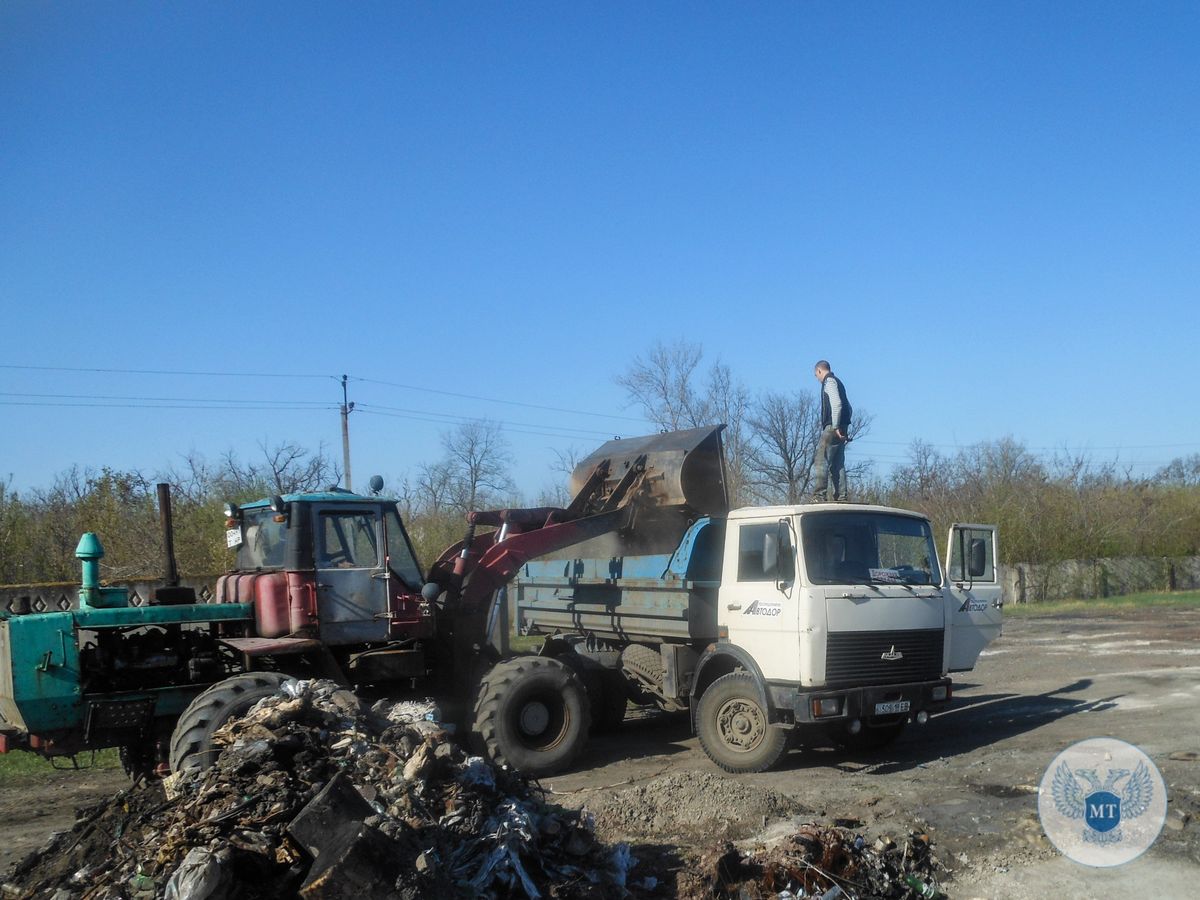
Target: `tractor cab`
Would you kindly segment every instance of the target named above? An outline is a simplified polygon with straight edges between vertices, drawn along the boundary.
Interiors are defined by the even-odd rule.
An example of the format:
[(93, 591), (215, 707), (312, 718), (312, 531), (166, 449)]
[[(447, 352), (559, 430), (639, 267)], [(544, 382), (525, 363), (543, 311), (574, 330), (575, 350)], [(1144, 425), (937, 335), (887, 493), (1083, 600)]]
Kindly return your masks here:
[(239, 506), (227, 506), (227, 546), (236, 549), (236, 568), (217, 582), (217, 602), (253, 602), (258, 638), (314, 638), (328, 646), (383, 644), (432, 633), (431, 611), (421, 595), (422, 572), (394, 501), (333, 489), (322, 492), (283, 495)]

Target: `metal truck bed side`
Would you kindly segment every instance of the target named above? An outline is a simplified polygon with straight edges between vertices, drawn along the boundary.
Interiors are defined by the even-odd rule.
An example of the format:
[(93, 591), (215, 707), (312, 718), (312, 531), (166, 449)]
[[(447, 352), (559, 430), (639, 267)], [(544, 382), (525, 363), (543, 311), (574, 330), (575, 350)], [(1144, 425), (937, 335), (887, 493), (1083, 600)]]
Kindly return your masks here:
[(673, 553), (603, 557), (582, 557), (535, 560), (524, 565), (514, 583), (517, 627), (523, 632), (550, 633), (556, 631), (590, 633), (605, 638), (638, 641), (702, 641), (716, 638), (716, 605), (725, 521), (705, 517), (691, 524)]

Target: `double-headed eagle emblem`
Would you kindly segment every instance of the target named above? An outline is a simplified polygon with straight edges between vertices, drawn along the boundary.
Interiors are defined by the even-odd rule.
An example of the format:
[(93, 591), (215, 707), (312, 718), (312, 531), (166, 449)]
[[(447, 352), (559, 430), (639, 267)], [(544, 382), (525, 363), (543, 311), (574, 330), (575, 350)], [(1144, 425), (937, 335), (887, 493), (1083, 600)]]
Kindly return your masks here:
[[(1134, 819), (1146, 812), (1153, 799), (1153, 780), (1144, 762), (1139, 762), (1133, 773), (1123, 768), (1110, 769), (1102, 784), (1096, 769), (1077, 769), (1073, 771), (1065, 760), (1053, 774), (1052, 794), (1057, 812), (1070, 819), (1083, 819), (1085, 826), (1082, 833), (1083, 841), (1105, 845), (1122, 841), (1121, 822)], [(1117, 783), (1127, 778), (1123, 787), (1117, 794)]]

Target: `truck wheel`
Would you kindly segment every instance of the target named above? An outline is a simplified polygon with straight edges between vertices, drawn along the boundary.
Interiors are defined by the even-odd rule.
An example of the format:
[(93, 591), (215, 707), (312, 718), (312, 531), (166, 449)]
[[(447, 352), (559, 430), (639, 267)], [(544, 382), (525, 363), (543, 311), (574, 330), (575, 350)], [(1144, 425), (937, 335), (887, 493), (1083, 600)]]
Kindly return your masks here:
[(186, 769), (207, 769), (216, 761), (217, 749), (212, 746), (212, 734), (230, 720), (244, 714), (261, 699), (274, 695), (289, 677), (278, 673), (264, 672), (253, 672), (233, 676), (210, 687), (193, 699), (176, 724), (170, 744), (169, 763), (173, 773)]
[(716, 680), (702, 695), (697, 709), (698, 733), (701, 744), (707, 755), (721, 768), (730, 773), (753, 773), (765, 771), (775, 765), (787, 749), (788, 735), (787, 730), (769, 725), (769, 712), (761, 705), (752, 675), (740, 671), (727, 674)]
[(486, 674), (475, 707), (474, 730), (485, 753), (497, 764), (506, 764), (526, 775), (535, 777), (552, 773), (568, 766), (584, 745), (590, 724), (589, 706), (583, 684), (572, 670), (558, 659), (528, 656), (501, 661)]

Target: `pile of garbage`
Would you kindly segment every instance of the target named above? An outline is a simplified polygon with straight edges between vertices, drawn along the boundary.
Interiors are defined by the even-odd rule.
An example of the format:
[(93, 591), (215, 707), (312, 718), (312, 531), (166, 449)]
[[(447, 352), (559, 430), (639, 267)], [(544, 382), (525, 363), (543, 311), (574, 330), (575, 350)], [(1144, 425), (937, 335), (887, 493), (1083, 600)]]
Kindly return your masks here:
[(222, 752), (208, 770), (178, 773), (162, 782), (144, 783), (82, 813), (73, 830), (58, 835), (11, 871), (5, 894), (66, 900), (119, 897), (141, 900), (257, 900), (299, 896), (309, 900), (358, 897), (476, 897), (583, 898), (649, 896), (660, 886), (654, 877), (641, 875), (627, 845), (606, 846), (596, 839), (587, 814), (546, 804), (538, 789), (520, 776), (468, 755), (451, 739), (431, 704), (381, 702), (368, 709), (354, 694), (329, 681), (288, 681), (280, 691), (213, 735)]
[(885, 836), (871, 841), (845, 827), (806, 824), (778, 844), (740, 853), (731, 842), (706, 854), (692, 871), (680, 874), (678, 896), (692, 900), (715, 898), (791, 900), (806, 898), (813, 900), (906, 900), (944, 897), (934, 878), (938, 863), (927, 834), (915, 832), (899, 843)]

